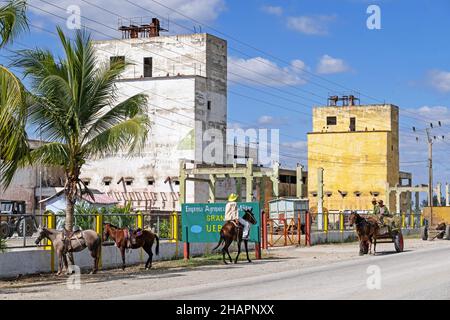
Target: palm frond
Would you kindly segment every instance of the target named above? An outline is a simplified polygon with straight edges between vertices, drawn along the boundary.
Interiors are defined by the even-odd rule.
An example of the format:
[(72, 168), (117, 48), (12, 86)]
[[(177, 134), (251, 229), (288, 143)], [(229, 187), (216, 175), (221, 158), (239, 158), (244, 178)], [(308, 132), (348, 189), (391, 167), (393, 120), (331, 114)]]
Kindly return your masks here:
[(29, 163), (24, 162), (24, 165), (31, 165), (39, 163), (45, 166), (60, 166), (65, 167), (71, 162), (69, 157), (71, 152), (68, 149), (66, 144), (57, 142), (51, 142), (49, 143), (45, 143), (30, 152)]
[(21, 32), (28, 29), (28, 23), (26, 15), (26, 0), (11, 0), (7, 4), (0, 7), (0, 48), (4, 47), (5, 45), (13, 42), (15, 37)]
[(25, 128), (28, 116), (28, 107), (31, 102), (31, 98), (19, 80), (11, 71), (0, 65), (0, 160), (0, 182), (5, 189), (9, 186), (18, 167), (18, 161), (28, 155), (29, 150), (27, 134)]
[(88, 130), (83, 139), (83, 143), (121, 122), (139, 115), (146, 114), (147, 108), (148, 96), (144, 94), (138, 94), (133, 96), (111, 108), (108, 105), (103, 108), (91, 119), (93, 123), (87, 125)]
[(92, 159), (98, 158), (102, 158), (110, 154), (115, 154), (119, 152), (123, 152), (130, 154), (141, 151), (147, 140), (148, 130), (150, 123), (148, 116), (140, 114), (135, 116), (132, 118), (121, 122), (99, 134), (84, 145), (82, 151), (88, 157)]

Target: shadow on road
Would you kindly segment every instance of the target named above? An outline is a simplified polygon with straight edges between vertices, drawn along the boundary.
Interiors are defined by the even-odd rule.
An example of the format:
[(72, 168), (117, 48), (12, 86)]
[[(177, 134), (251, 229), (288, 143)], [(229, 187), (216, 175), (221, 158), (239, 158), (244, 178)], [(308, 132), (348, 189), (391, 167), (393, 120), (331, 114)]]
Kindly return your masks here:
[(399, 253), (397, 251), (393, 250), (394, 251), (384, 251), (378, 252), (374, 255), (377, 256), (386, 256), (388, 255), (399, 254), (413, 251), (411, 250), (404, 250), (403, 252)]

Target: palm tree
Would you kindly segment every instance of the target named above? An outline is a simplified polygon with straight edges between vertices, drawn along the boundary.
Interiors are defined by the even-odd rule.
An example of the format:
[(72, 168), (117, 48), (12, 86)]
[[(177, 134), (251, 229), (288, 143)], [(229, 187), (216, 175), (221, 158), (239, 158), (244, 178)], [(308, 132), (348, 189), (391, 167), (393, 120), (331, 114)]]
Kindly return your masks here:
[[(0, 65), (0, 159), (2, 159), (0, 166), (0, 173), (13, 172), (17, 169), (17, 160), (25, 156), (29, 152), (25, 129), (27, 109), (29, 101), (29, 96), (19, 79), (5, 66)], [(3, 49), (14, 41), (18, 34), (28, 28), (28, 24), (26, 16), (26, 0), (13, 0), (0, 7), (0, 49)], [(6, 187), (11, 183), (12, 175), (2, 174), (0, 178), (0, 182)]]
[(87, 160), (101, 158), (109, 154), (124, 151), (128, 153), (137, 152), (144, 146), (150, 125), (146, 110), (147, 96), (140, 93), (117, 104), (116, 81), (126, 66), (120, 60), (107, 65), (101, 65), (96, 61), (90, 37), (86, 32), (78, 30), (74, 41), (70, 41), (58, 26), (58, 32), (65, 56), (62, 60), (55, 58), (51, 52), (39, 49), (21, 51), (17, 65), (23, 68), (26, 77), (30, 78), (34, 102), (29, 111), (29, 121), (40, 130), (45, 143), (32, 151), (20, 161), (19, 165), (24, 166), (39, 163), (45, 166), (62, 166), (65, 172), (66, 219), (65, 226), (68, 231), (72, 231), (74, 207), (77, 195), (82, 192), (89, 192), (79, 177), (83, 166)]

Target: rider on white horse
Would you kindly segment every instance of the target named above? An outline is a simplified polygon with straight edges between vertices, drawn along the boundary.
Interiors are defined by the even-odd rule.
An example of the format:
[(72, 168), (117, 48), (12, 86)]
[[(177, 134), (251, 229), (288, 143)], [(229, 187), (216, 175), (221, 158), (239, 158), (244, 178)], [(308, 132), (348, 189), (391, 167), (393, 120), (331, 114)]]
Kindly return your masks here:
[(228, 201), (225, 208), (225, 222), (231, 221), (235, 221), (237, 225), (239, 222), (243, 227), (243, 240), (248, 240), (248, 238), (250, 227), (250, 223), (239, 216), (237, 205), (238, 196), (233, 193), (229, 195)]

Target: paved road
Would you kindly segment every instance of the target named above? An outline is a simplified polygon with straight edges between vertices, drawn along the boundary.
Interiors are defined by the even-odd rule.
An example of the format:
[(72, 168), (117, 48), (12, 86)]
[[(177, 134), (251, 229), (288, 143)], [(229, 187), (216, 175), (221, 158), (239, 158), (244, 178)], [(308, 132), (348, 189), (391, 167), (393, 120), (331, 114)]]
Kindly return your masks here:
[[(81, 290), (68, 289), (67, 278), (45, 275), (11, 281), (0, 281), (0, 299), (169, 299), (238, 299), (242, 300), (259, 299), (450, 299), (450, 241), (423, 241), (416, 239), (407, 239), (405, 243), (406, 252), (399, 254), (392, 252), (394, 244), (382, 244), (377, 247), (381, 255), (358, 257), (358, 245), (354, 243), (315, 246), (308, 248), (288, 248), (271, 250), (268, 258), (249, 264), (243, 261), (236, 265), (202, 265), (190, 268), (180, 267), (165, 267), (163, 262), (155, 262), (154, 270), (146, 271), (141, 266), (129, 268), (125, 271), (119, 269), (105, 270), (96, 275), (81, 274)], [(376, 289), (377, 285), (376, 277), (379, 272), (380, 289)], [(370, 285), (373, 289), (367, 287), (368, 278)]]
[[(246, 278), (187, 287), (181, 287), (159, 292), (125, 296), (115, 298), (124, 299), (239, 299), (342, 299), (450, 299), (450, 246), (435, 248), (430, 248), (398, 254), (390, 254), (354, 260), (290, 271), (283, 271), (267, 275), (253, 276)], [(378, 283), (375, 278), (380, 273), (380, 289), (376, 289)], [(369, 281), (371, 289), (367, 287), (368, 277)]]

